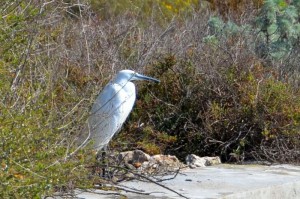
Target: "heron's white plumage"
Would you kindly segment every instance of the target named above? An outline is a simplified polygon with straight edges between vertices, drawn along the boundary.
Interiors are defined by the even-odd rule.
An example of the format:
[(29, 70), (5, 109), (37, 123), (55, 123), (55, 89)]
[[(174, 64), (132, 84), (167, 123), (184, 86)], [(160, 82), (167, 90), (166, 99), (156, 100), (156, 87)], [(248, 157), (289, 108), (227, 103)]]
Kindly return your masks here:
[(159, 80), (145, 76), (139, 74), (133, 71), (129, 70), (123, 70), (119, 72), (114, 80), (106, 85), (101, 93), (100, 93), (91, 109), (91, 114), (88, 121), (90, 136), (90, 140), (94, 141), (94, 147), (97, 151), (103, 148), (105, 148), (115, 133), (119, 131), (122, 125), (125, 121), (132, 109), (136, 98), (136, 91), (134, 83), (130, 82), (133, 80), (146, 80), (155, 81), (159, 82)]

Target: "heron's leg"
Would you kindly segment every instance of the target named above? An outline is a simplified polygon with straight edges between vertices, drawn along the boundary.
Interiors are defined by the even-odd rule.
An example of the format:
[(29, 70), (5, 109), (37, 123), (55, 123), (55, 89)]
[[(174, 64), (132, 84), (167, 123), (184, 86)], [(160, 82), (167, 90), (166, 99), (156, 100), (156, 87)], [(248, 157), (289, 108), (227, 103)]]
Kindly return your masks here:
[(108, 164), (106, 160), (107, 158), (106, 159), (107, 153), (107, 145), (106, 145), (99, 151), (98, 152), (96, 158), (97, 161), (101, 162), (102, 172), (101, 177), (107, 177), (106, 168), (108, 168)]

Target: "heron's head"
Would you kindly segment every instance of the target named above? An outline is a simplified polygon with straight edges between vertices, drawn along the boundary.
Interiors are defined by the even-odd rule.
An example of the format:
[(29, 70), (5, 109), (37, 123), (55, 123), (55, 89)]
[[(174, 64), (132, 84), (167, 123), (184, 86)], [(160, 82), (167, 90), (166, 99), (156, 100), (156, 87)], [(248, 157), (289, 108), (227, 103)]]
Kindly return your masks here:
[(115, 83), (116, 82), (120, 84), (123, 84), (130, 81), (141, 80), (145, 80), (150, 81), (159, 82), (161, 81), (155, 78), (150, 77), (143, 75), (140, 74), (134, 71), (130, 70), (121, 70), (117, 75), (115, 79)]

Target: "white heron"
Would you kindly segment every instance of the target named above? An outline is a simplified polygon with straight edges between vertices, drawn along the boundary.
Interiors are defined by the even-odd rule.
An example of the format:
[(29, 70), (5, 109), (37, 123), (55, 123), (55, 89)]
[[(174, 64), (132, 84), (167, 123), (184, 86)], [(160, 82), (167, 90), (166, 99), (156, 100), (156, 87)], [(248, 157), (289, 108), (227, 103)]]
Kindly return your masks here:
[(136, 90), (135, 85), (130, 81), (139, 80), (145, 80), (157, 82), (161, 82), (157, 79), (139, 74), (131, 70), (121, 70), (117, 75), (111, 82), (107, 84), (97, 98), (91, 109), (91, 114), (88, 120), (90, 140), (94, 141), (94, 148), (97, 152), (102, 149), (106, 150), (108, 144), (112, 138), (120, 129), (123, 124), (130, 113), (133, 107), (136, 97)]

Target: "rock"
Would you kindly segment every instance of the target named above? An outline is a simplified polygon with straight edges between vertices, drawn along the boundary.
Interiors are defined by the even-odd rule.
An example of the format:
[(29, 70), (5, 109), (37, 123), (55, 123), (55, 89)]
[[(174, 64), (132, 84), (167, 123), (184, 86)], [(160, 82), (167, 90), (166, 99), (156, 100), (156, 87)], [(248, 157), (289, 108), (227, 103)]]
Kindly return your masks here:
[(166, 155), (162, 155), (161, 154), (152, 156), (148, 162), (144, 162), (142, 165), (142, 169), (151, 173), (152, 172), (168, 172), (175, 171), (177, 170), (185, 167), (185, 165), (178, 160), (176, 156)]
[(130, 163), (128, 164), (137, 165), (142, 164), (143, 162), (151, 160), (150, 159), (150, 155), (147, 154), (140, 150), (133, 150), (135, 151), (131, 151), (121, 152), (118, 156), (118, 161), (121, 162)]
[(205, 156), (206, 157), (202, 157), (207, 160), (206, 165), (206, 166), (210, 166), (220, 164), (222, 163), (220, 157), (216, 156), (215, 157), (211, 157)]
[(202, 167), (206, 167), (206, 161), (205, 159), (200, 157), (193, 154), (191, 154), (187, 156), (186, 159), (186, 164), (191, 168)]
[(221, 164), (221, 162), (220, 158), (216, 156), (217, 157), (210, 157), (204, 156), (206, 157), (200, 157), (196, 155), (192, 154), (191, 154), (186, 157), (186, 163), (190, 168), (203, 167), (219, 164)]
[(135, 170), (137, 169), (138, 171), (143, 172), (150, 173), (150, 174), (154, 173), (159, 174), (157, 173), (173, 172), (178, 170), (179, 169), (186, 168), (186, 165), (182, 163), (178, 160), (176, 156), (166, 155), (160, 155), (162, 154), (151, 156), (149, 155), (140, 150), (133, 150), (135, 151), (131, 151), (121, 152), (121, 153), (117, 155), (117, 158), (118, 162), (126, 166), (128, 169)]
[(134, 174), (130, 173), (126, 173), (125, 176), (127, 179), (134, 179), (135, 178)]
[(151, 157), (151, 160), (156, 162), (157, 164), (167, 166), (178, 166), (180, 162), (179, 161), (176, 156), (167, 155), (163, 155), (159, 154), (160, 155), (155, 155)]

